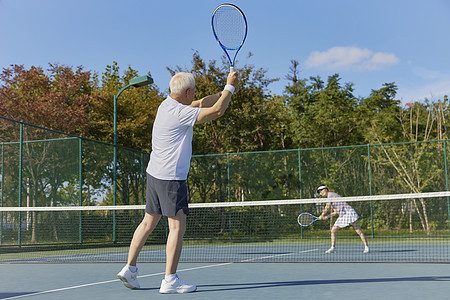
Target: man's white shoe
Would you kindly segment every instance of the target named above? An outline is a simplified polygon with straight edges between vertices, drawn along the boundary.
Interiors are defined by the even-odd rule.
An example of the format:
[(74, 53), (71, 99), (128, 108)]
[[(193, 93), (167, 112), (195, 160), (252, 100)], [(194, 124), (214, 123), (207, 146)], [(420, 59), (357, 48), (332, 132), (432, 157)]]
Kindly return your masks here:
[(185, 282), (176, 275), (176, 279), (170, 282), (169, 282), (164, 279), (162, 280), (161, 285), (159, 292), (163, 294), (172, 293), (187, 293), (196, 291), (197, 287), (194, 285), (185, 283)]
[(369, 247), (365, 247), (364, 251), (362, 252), (365, 254), (366, 254), (370, 252)]
[(334, 253), (336, 251), (335, 248), (336, 247), (332, 247), (325, 252), (325, 253), (330, 254), (330, 253)]
[(131, 271), (128, 265), (126, 265), (117, 275), (117, 276), (123, 283), (127, 288), (134, 289), (139, 289), (140, 287), (137, 277), (139, 275), (138, 271), (134, 272)]

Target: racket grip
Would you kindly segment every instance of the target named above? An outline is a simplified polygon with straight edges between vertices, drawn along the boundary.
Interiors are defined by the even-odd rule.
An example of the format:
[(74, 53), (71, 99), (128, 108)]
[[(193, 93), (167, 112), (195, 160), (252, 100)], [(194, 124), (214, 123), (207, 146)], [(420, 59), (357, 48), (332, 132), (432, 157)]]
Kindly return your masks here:
[(230, 69), (230, 73), (236, 72), (235, 71), (235, 70), (233, 66), (231, 66)]

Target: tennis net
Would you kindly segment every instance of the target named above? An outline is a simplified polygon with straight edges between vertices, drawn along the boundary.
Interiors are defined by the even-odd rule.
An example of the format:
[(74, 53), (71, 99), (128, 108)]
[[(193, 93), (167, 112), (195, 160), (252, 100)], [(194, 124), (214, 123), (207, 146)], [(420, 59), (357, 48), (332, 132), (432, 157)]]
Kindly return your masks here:
[[(346, 202), (353, 207), (359, 216), (358, 222), (368, 242), (370, 253), (363, 253), (364, 245), (352, 225), (342, 229), (337, 233), (336, 251), (330, 254), (324, 253), (330, 246), (330, 230), (337, 217), (325, 221), (319, 220), (307, 227), (300, 227), (296, 218), (302, 211), (318, 216), (329, 199), (321, 198), (263, 201), (224, 202), (218, 203), (191, 203), (181, 261), (186, 262), (397, 262), (429, 262), (450, 263), (450, 192), (426, 193), (332, 198), (334, 202)], [(128, 247), (135, 229), (143, 218), (144, 205), (120, 206), (13, 207), (0, 207), (0, 263), (20, 262), (126, 262)], [(165, 262), (165, 244), (168, 233), (167, 221), (163, 218), (147, 241), (139, 257), (139, 262)]]

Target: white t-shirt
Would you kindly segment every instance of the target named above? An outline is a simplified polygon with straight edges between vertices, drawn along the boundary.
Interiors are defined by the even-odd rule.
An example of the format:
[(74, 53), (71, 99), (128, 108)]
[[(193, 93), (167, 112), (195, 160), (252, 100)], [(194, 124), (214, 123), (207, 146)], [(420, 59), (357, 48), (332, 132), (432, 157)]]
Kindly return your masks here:
[(149, 163), (147, 169), (147, 173), (158, 179), (165, 180), (186, 180), (189, 171), (192, 152), (193, 127), (201, 108), (192, 107), (180, 103), (169, 96), (159, 106), (153, 126), (152, 137), (152, 150)]
[[(339, 227), (342, 228), (346, 227), (357, 220), (358, 220), (359, 217), (355, 210), (347, 203), (345, 202), (331, 202), (331, 206), (338, 212), (339, 216), (334, 225)], [(328, 193), (328, 198), (337, 198), (341, 196), (336, 193), (332, 192), (331, 192)]]

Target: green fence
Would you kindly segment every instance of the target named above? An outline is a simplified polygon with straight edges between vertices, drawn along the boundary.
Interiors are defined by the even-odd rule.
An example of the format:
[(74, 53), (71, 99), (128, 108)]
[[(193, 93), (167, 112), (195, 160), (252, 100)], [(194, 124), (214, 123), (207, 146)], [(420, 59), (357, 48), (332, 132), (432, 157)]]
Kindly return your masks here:
[[(386, 144), (312, 149), (295, 149), (289, 150), (193, 156), (188, 181), (190, 203), (202, 203), (312, 198), (317, 185), (323, 183), (343, 196), (396, 194), (441, 191), (448, 191), (448, 167), (447, 140), (424, 142)], [(149, 153), (117, 146), (117, 173), (114, 177), (114, 145), (67, 134), (0, 117), (0, 193), (1, 207), (31, 207), (120, 205), (145, 204), (145, 171), (149, 158)], [(13, 244), (20, 245), (40, 242), (30, 234), (24, 237), (24, 232), (44, 220), (37, 220), (36, 214), (21, 212), (14, 222), (4, 213), (0, 213), (0, 244)], [(396, 208), (389, 207), (389, 203), (379, 202), (357, 207), (357, 211), (364, 217), (363, 227), (374, 235), (374, 229), (400, 222), (392, 215), (403, 209), (400, 202)], [(119, 219), (115, 213), (107, 218), (111, 225), (111, 230), (104, 239), (112, 242), (129, 241), (134, 227), (142, 219), (142, 213), (127, 218), (126, 229), (119, 229)], [(441, 230), (449, 230), (450, 205), (448, 200), (443, 201), (423, 202), (423, 209), (434, 215), (432, 227)], [(75, 242), (90, 240), (81, 225), (101, 216), (96, 215), (88, 216), (79, 213), (79, 233)], [(114, 202), (114, 186), (116, 186), (116, 197)]]

